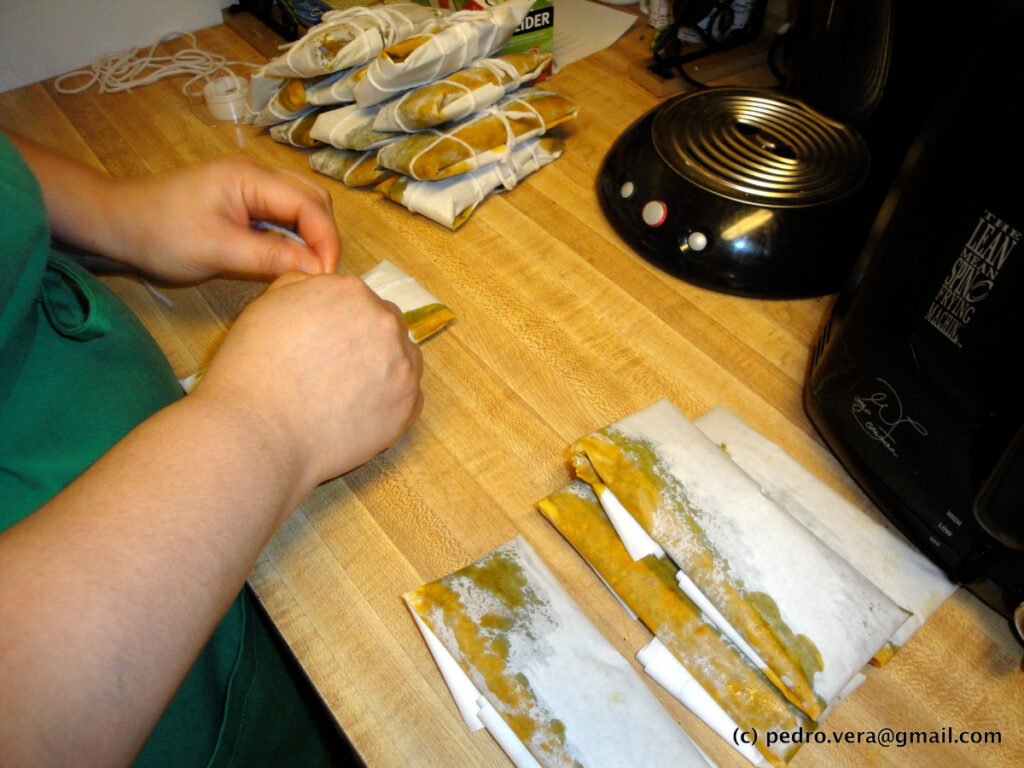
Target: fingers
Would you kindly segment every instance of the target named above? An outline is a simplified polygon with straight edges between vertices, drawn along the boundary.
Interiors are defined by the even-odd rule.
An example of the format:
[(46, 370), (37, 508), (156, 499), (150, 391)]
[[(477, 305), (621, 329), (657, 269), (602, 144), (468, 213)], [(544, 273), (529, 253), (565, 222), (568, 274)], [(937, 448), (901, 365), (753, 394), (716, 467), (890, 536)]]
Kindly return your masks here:
[(298, 234), (307, 244), (316, 261), (316, 267), (312, 268), (298, 256), (303, 247), (298, 243), (278, 244), (281, 258), (291, 258), (294, 263), (285, 268), (301, 268), (312, 273), (331, 273), (337, 269), (341, 251), (341, 241), (335, 221), (330, 197), (326, 190), (288, 173), (257, 166), (253, 166), (240, 186), (244, 203), (251, 219), (262, 219), (294, 226)]
[(281, 288), (301, 281), (307, 279), (309, 275), (300, 271), (287, 271), (275, 280), (268, 286), (267, 291)]

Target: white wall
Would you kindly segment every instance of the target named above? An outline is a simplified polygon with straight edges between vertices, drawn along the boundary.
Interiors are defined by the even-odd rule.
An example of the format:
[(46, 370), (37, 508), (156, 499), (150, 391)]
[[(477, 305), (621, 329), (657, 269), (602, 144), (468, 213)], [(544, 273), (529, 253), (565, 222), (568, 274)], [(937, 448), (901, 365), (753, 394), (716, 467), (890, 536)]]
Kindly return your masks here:
[(0, 0), (0, 92), (48, 78), (87, 65), (104, 53), (135, 47), (147, 48), (170, 31), (192, 31), (221, 23), (220, 9), (231, 4), (231, 0)]

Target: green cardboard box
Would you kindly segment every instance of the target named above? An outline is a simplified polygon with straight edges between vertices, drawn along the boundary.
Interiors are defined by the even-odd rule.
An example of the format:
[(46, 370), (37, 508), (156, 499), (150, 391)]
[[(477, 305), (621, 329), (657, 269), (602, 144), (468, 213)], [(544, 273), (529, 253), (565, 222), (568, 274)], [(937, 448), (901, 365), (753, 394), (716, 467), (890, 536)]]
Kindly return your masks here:
[[(534, 51), (553, 52), (554, 20), (554, 8), (548, 0), (536, 0), (524, 20), (515, 31), (510, 41), (497, 54), (520, 53)], [(457, 11), (464, 10), (481, 10), (502, 4), (505, 0), (413, 0), (420, 4)]]

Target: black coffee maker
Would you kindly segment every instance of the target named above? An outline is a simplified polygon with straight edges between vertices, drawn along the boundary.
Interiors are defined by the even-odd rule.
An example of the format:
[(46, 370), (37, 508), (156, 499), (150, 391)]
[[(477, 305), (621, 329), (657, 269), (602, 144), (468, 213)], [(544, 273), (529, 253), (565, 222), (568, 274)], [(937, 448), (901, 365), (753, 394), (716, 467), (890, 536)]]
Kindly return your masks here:
[(1024, 154), (1015, 109), (1024, 96), (1024, 79), (1019, 52), (1022, 16), (1012, 8), (972, 6), (978, 15), (975, 39), (955, 41), (962, 51), (873, 226), (870, 236), (814, 350), (804, 397), (809, 417), (847, 469), (884, 512), (927, 556), (1010, 620), (1019, 638), (1024, 640), (1024, 233)]
[[(794, 0), (794, 25), (771, 60), (783, 81), (777, 89), (724, 86), (684, 93), (659, 105), (627, 128), (607, 153), (597, 179), (597, 196), (606, 217), (625, 242), (647, 260), (696, 285), (743, 296), (793, 298), (839, 292), (933, 96), (943, 88), (943, 68), (956, 44), (951, 37), (968, 24), (956, 17), (952, 0)], [(698, 16), (709, 0), (676, 0), (677, 16), (692, 6)]]

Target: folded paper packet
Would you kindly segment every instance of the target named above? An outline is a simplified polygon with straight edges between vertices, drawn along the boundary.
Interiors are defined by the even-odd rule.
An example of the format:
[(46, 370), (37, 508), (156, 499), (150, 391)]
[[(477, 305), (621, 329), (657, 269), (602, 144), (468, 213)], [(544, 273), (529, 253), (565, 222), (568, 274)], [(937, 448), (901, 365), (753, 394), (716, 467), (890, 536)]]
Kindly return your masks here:
[[(678, 570), (669, 559), (651, 554), (637, 561), (630, 556), (591, 487), (579, 480), (539, 501), (536, 507), (566, 538), (631, 612), (649, 628), (672, 658), (683, 665), (686, 675), (698, 684), (699, 692), (691, 688), (684, 696), (673, 690), (684, 704), (734, 746), (744, 746), (733, 739), (736, 727), (761, 734), (806, 731), (815, 727), (805, 714), (788, 702), (780, 691), (704, 617), (699, 607), (679, 589), (674, 576)], [(763, 738), (757, 741), (755, 750), (744, 753), (752, 762), (783, 766), (795, 753), (799, 745), (779, 741), (770, 747)], [(665, 659), (656, 665), (649, 660), (643, 663), (679, 675)]]
[(477, 59), (490, 56), (505, 45), (532, 6), (535, 0), (511, 0), (483, 11), (462, 11), (428, 22), (414, 35), (386, 48), (373, 59), (364, 78), (355, 87), (354, 94), (357, 104), (368, 106), (389, 100), (402, 92), (434, 81), (466, 66)]
[(432, 127), (451, 120), (458, 119), (496, 103), (508, 93), (539, 77), (552, 60), (552, 53), (530, 52), (480, 59), (469, 67), (453, 73), (442, 79), (408, 92), (386, 103), (374, 120), (374, 129), (385, 131), (400, 131), (410, 133)]
[(412, 340), (419, 343), (436, 334), (453, 321), (455, 317), (451, 310), (410, 276), (386, 259), (360, 277), (363, 281), (381, 299), (394, 303), (402, 312)]
[(906, 612), (772, 500), (762, 494), (757, 484), (668, 401), (662, 400), (574, 443), (571, 456), (576, 474), (593, 486), (602, 504), (612, 495), (680, 568), (680, 585), (731, 639), (735, 638), (757, 667), (798, 707), (816, 721), (909, 616)]
[(624, 659), (601, 635), (526, 542), (518, 536), (467, 567), (403, 595), (413, 614), (454, 660), (491, 707), (541, 766), (627, 766), (648, 765), (701, 766), (710, 764)]
[(561, 156), (565, 142), (552, 137), (539, 137), (517, 145), (506, 161), (488, 165), (471, 172), (438, 181), (418, 181), (402, 176), (394, 176), (381, 182), (375, 189), (392, 200), (453, 230), (463, 225), (482, 201), (500, 187), (511, 189), (522, 179)]
[(759, 485), (763, 493), (777, 503), (911, 615), (897, 630), (873, 662), (877, 665), (884, 663), (958, 587), (935, 565), (878, 517), (873, 518), (849, 502), (816, 477), (774, 443), (763, 436), (729, 410), (719, 406), (694, 420), (695, 425), (713, 442), (721, 446), (735, 463)]
[(340, 149), (363, 150), (380, 148), (403, 134), (379, 132), (372, 128), (373, 120), (380, 106), (362, 107), (354, 104), (318, 113), (310, 132), (311, 138)]
[(551, 128), (575, 118), (579, 107), (556, 93), (535, 86), (515, 91), (492, 107), (445, 126), (403, 136), (392, 141), (378, 152), (378, 164), (418, 181), (436, 181), (460, 174), (507, 158), (517, 143), (544, 134)]
[(376, 184), (394, 175), (391, 171), (378, 167), (376, 160), (377, 150), (360, 151), (339, 149), (332, 147), (326, 147), (310, 154), (310, 165), (313, 170), (338, 180), (350, 187), (358, 187)]
[(324, 14), (320, 23), (313, 27), (283, 53), (265, 66), (265, 74), (278, 77), (307, 78), (339, 71), (369, 60), (389, 46), (414, 34), (420, 25), (445, 13), (440, 10), (412, 3), (404, 3), (371, 8), (357, 7)]
[(270, 127), (269, 132), (271, 137), (278, 142), (306, 148), (320, 146), (320, 142), (311, 136), (312, 127), (318, 115), (316, 112), (310, 112), (297, 118)]

